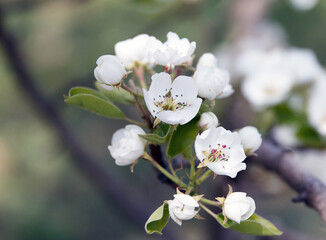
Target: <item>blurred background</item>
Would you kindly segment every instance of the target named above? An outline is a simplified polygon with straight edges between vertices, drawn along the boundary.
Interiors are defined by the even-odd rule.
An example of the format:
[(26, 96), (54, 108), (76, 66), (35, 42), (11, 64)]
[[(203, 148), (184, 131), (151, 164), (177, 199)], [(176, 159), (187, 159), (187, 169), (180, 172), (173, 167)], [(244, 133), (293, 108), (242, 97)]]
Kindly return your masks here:
[[(326, 65), (326, 1), (320, 0), (311, 10), (299, 9), (290, 1), (281, 0), (68, 0), (0, 0), (0, 207), (0, 238), (5, 240), (122, 239), (263, 239), (236, 233), (231, 230), (225, 231), (212, 219), (187, 221), (182, 228), (171, 222), (165, 228), (163, 236), (146, 235), (143, 227), (147, 217), (165, 200), (171, 199), (175, 190), (161, 183), (152, 167), (142, 161), (137, 165), (132, 175), (128, 167), (116, 167), (107, 149), (113, 132), (127, 123), (105, 119), (64, 103), (63, 96), (74, 86), (94, 87), (93, 71), (97, 57), (106, 54), (114, 54), (114, 43), (145, 32), (165, 42), (167, 32), (172, 31), (197, 43), (196, 59), (205, 52), (214, 52), (224, 43), (233, 41), (250, 31), (261, 22), (271, 21), (281, 27), (288, 44), (314, 50), (322, 66)], [(277, 225), (286, 234), (276, 239), (325, 239), (326, 227), (320, 216), (303, 204), (293, 204), (290, 199), (296, 195), (274, 175), (256, 166), (250, 166), (248, 173), (239, 175), (237, 182), (222, 178), (218, 181), (209, 180), (208, 189), (214, 196), (223, 196), (227, 191), (220, 185), (232, 182), (238, 190), (245, 191), (256, 200), (257, 212)], [(218, 117), (227, 101), (222, 99), (216, 111)], [(134, 110), (130, 107), (121, 106), (132, 116)]]

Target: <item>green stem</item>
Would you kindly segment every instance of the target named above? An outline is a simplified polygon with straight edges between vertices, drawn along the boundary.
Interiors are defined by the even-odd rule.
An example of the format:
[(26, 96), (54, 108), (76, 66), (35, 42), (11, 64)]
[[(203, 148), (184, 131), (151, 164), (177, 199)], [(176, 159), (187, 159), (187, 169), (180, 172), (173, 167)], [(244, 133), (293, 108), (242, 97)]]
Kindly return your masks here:
[(210, 200), (203, 197), (199, 200), (203, 203), (206, 204), (207, 204), (218, 207), (221, 207), (220, 203), (216, 201)]
[(177, 178), (172, 175), (159, 164), (154, 160), (153, 161), (152, 157), (145, 152), (145, 153), (142, 157), (152, 163), (154, 167), (158, 170), (168, 178), (176, 184), (183, 188), (187, 188), (188, 186), (179, 179)]
[(217, 214), (216, 214), (213, 212), (203, 204), (201, 203), (198, 204), (201, 206), (202, 210), (203, 209), (215, 219), (217, 219)]
[(199, 168), (201, 169), (197, 170), (194, 176), (194, 179), (198, 179), (197, 178), (201, 172), (202, 172), (204, 168)]
[(125, 117), (124, 120), (125, 120), (133, 124), (134, 124), (143, 128), (147, 128), (149, 127), (145, 124), (139, 122), (135, 120), (131, 119), (127, 117)]
[(172, 165), (172, 159), (169, 159), (168, 157), (168, 165), (171, 172), (174, 177), (178, 178), (178, 177)]
[(202, 175), (201, 176), (201, 177), (197, 179), (196, 184), (197, 185), (199, 185), (203, 182), (209, 177), (211, 177), (209, 176), (213, 173), (210, 169), (208, 170)]

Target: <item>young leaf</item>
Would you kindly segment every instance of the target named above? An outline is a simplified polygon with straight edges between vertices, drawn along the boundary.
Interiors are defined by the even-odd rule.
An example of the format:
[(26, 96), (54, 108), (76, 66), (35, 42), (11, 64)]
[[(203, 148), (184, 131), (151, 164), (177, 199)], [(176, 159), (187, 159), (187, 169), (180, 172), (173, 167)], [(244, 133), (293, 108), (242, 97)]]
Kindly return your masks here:
[(147, 234), (151, 234), (155, 233), (162, 234), (162, 231), (168, 221), (170, 216), (169, 213), (168, 205), (169, 204), (165, 203), (164, 204), (154, 211), (145, 224), (145, 230)]
[(173, 130), (173, 128), (171, 125), (166, 135), (162, 136), (159, 135), (155, 133), (150, 134), (140, 135), (139, 136), (151, 143), (153, 144), (160, 145), (164, 144), (168, 139)]
[(224, 219), (224, 218), (223, 214), (219, 214), (217, 217), (217, 221), (225, 228), (230, 228), (242, 233), (251, 234), (249, 235), (270, 236), (278, 236), (282, 234), (282, 232), (277, 229), (272, 223), (267, 220), (256, 214), (254, 214), (248, 219), (238, 224), (230, 220), (229, 220), (224, 224), (223, 225)]
[(101, 87), (99, 82), (96, 82), (95, 85), (98, 90), (105, 95), (105, 97), (112, 101), (112, 102), (124, 104), (131, 104), (135, 103), (135, 100), (133, 95), (127, 91), (122, 88), (113, 88), (113, 90), (109, 91)]
[(67, 96), (65, 98), (65, 102), (69, 104), (78, 106), (84, 109), (99, 115), (110, 118), (124, 118), (124, 114), (120, 109), (110, 102), (109, 101), (99, 97), (91, 94), (81, 93), (82, 94), (78, 94)]
[(196, 137), (199, 129), (198, 130), (197, 123), (199, 119), (199, 116), (196, 116), (195, 118), (188, 123), (184, 125), (180, 125), (178, 126), (176, 131), (174, 131), (171, 137), (167, 147), (167, 152), (168, 156), (172, 158), (173, 157), (185, 151), (187, 147), (192, 144)]
[(104, 95), (100, 92), (90, 88), (82, 87), (73, 87), (75, 88), (71, 88), (69, 92), (69, 96), (71, 97), (78, 94), (87, 94), (91, 95), (104, 99), (106, 99)]

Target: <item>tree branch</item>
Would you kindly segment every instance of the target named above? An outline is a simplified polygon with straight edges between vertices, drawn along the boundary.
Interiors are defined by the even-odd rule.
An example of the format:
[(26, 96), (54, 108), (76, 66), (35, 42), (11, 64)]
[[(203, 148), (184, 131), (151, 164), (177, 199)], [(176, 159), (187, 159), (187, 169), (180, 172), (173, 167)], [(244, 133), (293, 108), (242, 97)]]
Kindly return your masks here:
[(294, 202), (304, 202), (310, 207), (315, 209), (321, 216), (326, 223), (326, 185), (321, 181), (306, 170), (300, 164), (297, 160), (292, 152), (283, 148), (270, 140), (264, 140), (262, 145), (258, 151), (257, 150), (258, 158), (254, 158), (255, 163), (259, 164), (272, 171), (276, 173), (293, 189), (298, 193), (298, 197), (293, 199)]
[[(118, 179), (110, 173), (108, 167), (103, 167), (99, 160), (90, 155), (74, 136), (66, 125), (53, 103), (47, 99), (42, 90), (38, 88), (33, 77), (28, 68), (19, 49), (19, 45), (12, 33), (5, 28), (5, 20), (2, 9), (0, 4), (0, 42), (9, 65), (16, 76), (15, 79), (18, 85), (24, 92), (38, 112), (50, 123), (57, 133), (63, 147), (69, 150), (73, 164), (86, 176), (101, 195), (110, 205), (113, 201), (120, 209), (127, 216), (140, 226), (142, 226), (152, 211), (155, 207), (144, 201), (136, 189), (130, 187), (128, 183), (123, 183), (123, 179)], [(173, 239), (172, 234), (166, 231), (166, 239)]]

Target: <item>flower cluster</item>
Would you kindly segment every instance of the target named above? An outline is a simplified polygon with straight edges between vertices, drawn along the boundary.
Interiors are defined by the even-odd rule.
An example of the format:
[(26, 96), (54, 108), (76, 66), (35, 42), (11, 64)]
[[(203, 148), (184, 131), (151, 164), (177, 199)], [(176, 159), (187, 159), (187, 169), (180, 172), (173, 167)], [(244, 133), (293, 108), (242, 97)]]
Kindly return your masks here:
[[(231, 71), (232, 79), (241, 79), (240, 88), (243, 95), (251, 106), (253, 110), (263, 113), (272, 112), (282, 106), (288, 108), (287, 112), (293, 112), (297, 119), (301, 118), (303, 122), (295, 121), (279, 121), (278, 119), (270, 125), (283, 124), (280, 126), (276, 126), (272, 133), (279, 143), (288, 146), (294, 146), (307, 144), (303, 136), (298, 138), (298, 135), (306, 129), (308, 124), (312, 127), (311, 134), (316, 136), (316, 142), (319, 142), (318, 146), (322, 146), (323, 141), (317, 138), (325, 139), (325, 122), (324, 118), (325, 112), (322, 102), (326, 100), (322, 94), (326, 80), (326, 71), (319, 62), (315, 53), (310, 49), (291, 47), (286, 41), (286, 36), (284, 30), (278, 25), (270, 23), (265, 23), (260, 25), (253, 34), (243, 38), (233, 45), (229, 44), (220, 49), (218, 55), (222, 63)], [(298, 6), (298, 8), (307, 9), (315, 5), (318, 1), (291, 0), (292, 4)], [(292, 117), (287, 114), (289, 119)], [(310, 135), (306, 133), (303, 135)]]
[[(234, 91), (230, 83), (230, 73), (221, 67), (216, 57), (210, 53), (205, 53), (200, 57), (196, 67), (192, 67), (196, 43), (180, 37), (175, 33), (169, 32), (167, 36), (167, 41), (163, 43), (154, 37), (144, 34), (119, 42), (115, 46), (115, 55), (104, 55), (98, 59), (94, 74), (97, 81), (99, 92), (88, 89), (81, 90), (81, 98), (86, 97), (99, 105), (85, 104), (85, 98), (80, 102), (80, 106), (97, 113), (107, 116), (119, 118), (132, 123), (114, 133), (108, 149), (116, 164), (120, 166), (131, 165), (132, 171), (140, 158), (148, 161), (169, 180), (178, 186), (174, 199), (166, 201), (147, 221), (145, 228), (148, 233), (160, 232), (159, 226), (164, 225), (169, 217), (179, 225), (185, 220), (195, 218), (202, 219), (199, 214), (202, 209), (217, 219), (218, 215), (207, 208), (206, 204), (220, 207), (225, 220), (229, 219), (239, 224), (251, 217), (255, 210), (255, 202), (243, 192), (234, 192), (230, 191), (226, 198), (219, 197), (214, 200), (205, 199), (202, 195), (197, 195), (197, 187), (212, 175), (223, 175), (235, 178), (239, 172), (246, 169), (245, 158), (256, 153), (262, 142), (261, 135), (255, 127), (248, 126), (233, 132), (224, 128), (213, 111), (216, 100), (230, 96)], [(127, 103), (134, 103), (139, 111), (144, 122), (128, 118), (123, 113), (113, 102), (119, 102), (119, 98), (128, 99)], [(174, 159), (178, 155), (182, 155), (190, 164), (187, 175), (187, 180), (176, 171)], [(160, 164), (155, 157), (162, 151), (159, 145), (166, 144), (166, 152), (169, 170)], [(165, 162), (164, 156), (160, 156), (160, 162)], [(162, 221), (160, 224), (148, 224), (152, 222)]]

